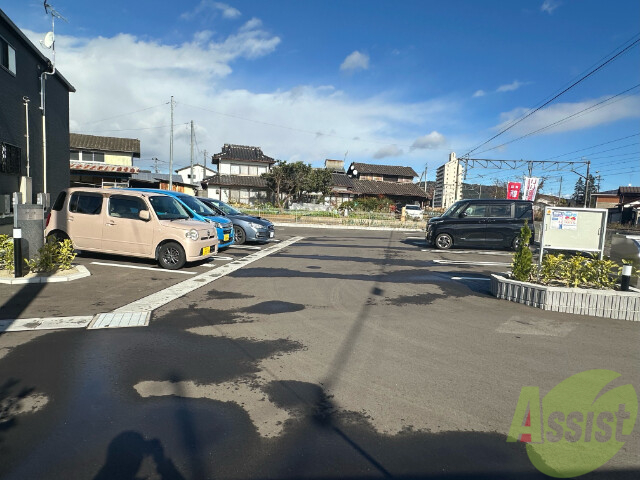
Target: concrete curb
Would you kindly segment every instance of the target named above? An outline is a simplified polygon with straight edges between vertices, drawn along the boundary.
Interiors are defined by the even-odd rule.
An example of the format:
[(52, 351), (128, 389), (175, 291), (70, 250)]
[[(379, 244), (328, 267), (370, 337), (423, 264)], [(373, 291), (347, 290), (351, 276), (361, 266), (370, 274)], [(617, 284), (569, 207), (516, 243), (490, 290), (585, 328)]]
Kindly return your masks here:
[(618, 291), (546, 286), (512, 280), (496, 274), (491, 274), (491, 293), (498, 298), (535, 307), (544, 310), (583, 315), (587, 315), (615, 319), (635, 321), (640, 321), (640, 291), (636, 290), (625, 292)]
[(424, 232), (424, 229), (418, 229), (394, 227), (381, 227), (349, 225), (310, 224), (294, 223), (274, 223), (274, 226), (281, 227), (295, 227), (306, 228), (329, 229), (373, 230), (376, 231), (393, 231), (416, 232)]
[(0, 278), (0, 284), (8, 284), (12, 285), (21, 284), (28, 284), (51, 283), (66, 282), (90, 276), (91, 275), (87, 268), (81, 265), (74, 265), (74, 267), (79, 272), (67, 275), (51, 276), (36, 276), (29, 278)]

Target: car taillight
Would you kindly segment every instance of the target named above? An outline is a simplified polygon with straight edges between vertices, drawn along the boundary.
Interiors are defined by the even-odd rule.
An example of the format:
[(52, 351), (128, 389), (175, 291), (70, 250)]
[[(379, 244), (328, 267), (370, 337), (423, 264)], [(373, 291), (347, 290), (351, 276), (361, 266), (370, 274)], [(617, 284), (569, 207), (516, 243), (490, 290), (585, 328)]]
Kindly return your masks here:
[(51, 212), (50, 211), (47, 215), (46, 221), (45, 228), (48, 227), (51, 216)]

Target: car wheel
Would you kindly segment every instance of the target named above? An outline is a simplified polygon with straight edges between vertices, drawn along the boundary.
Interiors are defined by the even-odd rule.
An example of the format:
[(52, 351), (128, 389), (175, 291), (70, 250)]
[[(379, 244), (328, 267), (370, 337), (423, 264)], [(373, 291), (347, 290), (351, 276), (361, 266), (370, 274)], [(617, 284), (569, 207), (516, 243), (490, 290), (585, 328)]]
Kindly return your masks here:
[(47, 237), (47, 242), (62, 242), (65, 240), (69, 239), (68, 235), (66, 233), (59, 230), (58, 230), (51, 232)]
[(449, 234), (443, 233), (436, 235), (435, 242), (435, 244), (438, 249), (450, 249), (453, 245), (453, 240), (452, 238)]
[(513, 239), (512, 244), (512, 249), (515, 251), (517, 251), (520, 245), (520, 243), (521, 241), (519, 236), (517, 236)]
[(168, 242), (161, 246), (158, 255), (158, 263), (163, 268), (171, 270), (176, 270), (181, 268), (186, 262), (186, 255), (181, 245), (175, 242)]
[(236, 226), (234, 226), (234, 228), (235, 244), (240, 245), (244, 244), (246, 241), (246, 234), (242, 227)]

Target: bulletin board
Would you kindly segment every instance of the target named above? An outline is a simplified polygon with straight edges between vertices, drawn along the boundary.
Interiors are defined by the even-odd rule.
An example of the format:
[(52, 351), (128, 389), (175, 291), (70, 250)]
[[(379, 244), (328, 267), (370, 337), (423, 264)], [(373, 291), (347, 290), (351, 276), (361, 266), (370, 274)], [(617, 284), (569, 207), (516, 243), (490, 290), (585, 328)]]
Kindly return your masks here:
[(543, 250), (570, 250), (588, 252), (598, 252), (602, 258), (605, 240), (608, 210), (604, 209), (572, 208), (568, 207), (545, 207), (540, 246), (540, 258), (542, 258)]

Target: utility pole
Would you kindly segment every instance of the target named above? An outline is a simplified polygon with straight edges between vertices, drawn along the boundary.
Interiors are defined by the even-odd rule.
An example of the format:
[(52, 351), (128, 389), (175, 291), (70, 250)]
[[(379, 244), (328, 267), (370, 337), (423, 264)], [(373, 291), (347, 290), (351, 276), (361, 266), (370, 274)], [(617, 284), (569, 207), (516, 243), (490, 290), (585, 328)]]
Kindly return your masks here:
[(191, 161), (190, 168), (190, 183), (193, 184), (194, 174), (194, 130), (193, 119), (191, 122), (191, 148), (190, 163)]
[(27, 96), (23, 96), (23, 100), (25, 108), (25, 120), (26, 126), (25, 124), (26, 134), (25, 133), (26, 141), (26, 169), (27, 177), (30, 177), (30, 148), (29, 125), (29, 114), (28, 107), (30, 100)]
[(154, 169), (155, 173), (158, 173), (158, 159), (157, 157), (153, 157), (152, 160), (154, 163)]
[(589, 184), (589, 183), (590, 161), (587, 161), (587, 166), (585, 182), (584, 203), (584, 208), (587, 208), (588, 201), (587, 196), (588, 198)]
[(561, 198), (562, 186), (563, 178), (561, 175), (560, 180), (559, 186), (558, 199), (558, 203), (560, 203)]
[(174, 98), (175, 97), (171, 96), (171, 118), (170, 141), (170, 150), (169, 173), (169, 190), (173, 190), (172, 174), (173, 172), (173, 139), (174, 117)]

